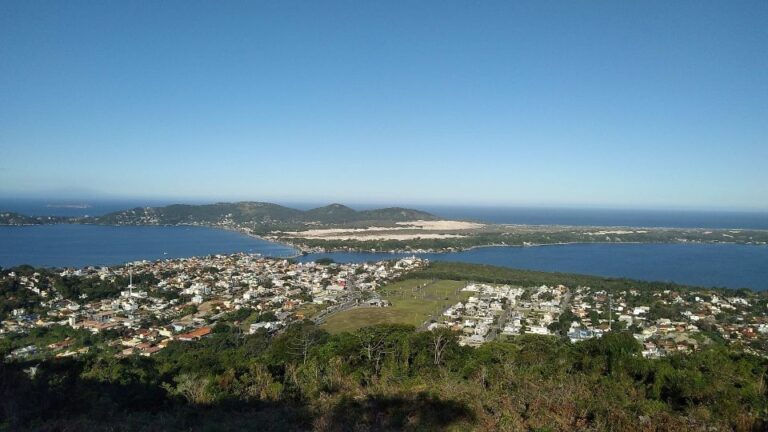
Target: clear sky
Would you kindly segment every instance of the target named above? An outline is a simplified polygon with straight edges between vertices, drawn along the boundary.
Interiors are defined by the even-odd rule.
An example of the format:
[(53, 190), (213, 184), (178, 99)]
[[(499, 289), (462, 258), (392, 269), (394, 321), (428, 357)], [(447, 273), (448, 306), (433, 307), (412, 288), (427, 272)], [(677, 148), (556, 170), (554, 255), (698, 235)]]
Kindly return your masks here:
[(279, 201), (346, 202), (745, 209), (768, 209), (768, 1), (403, 1), (206, 1), (0, 1), (0, 195), (8, 197), (52, 195)]

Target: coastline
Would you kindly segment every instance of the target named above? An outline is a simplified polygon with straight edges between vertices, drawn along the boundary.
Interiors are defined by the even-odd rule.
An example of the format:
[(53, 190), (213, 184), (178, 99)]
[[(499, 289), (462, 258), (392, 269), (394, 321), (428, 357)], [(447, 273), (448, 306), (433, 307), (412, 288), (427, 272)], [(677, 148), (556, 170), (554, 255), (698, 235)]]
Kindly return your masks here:
[[(427, 249), (414, 248), (407, 246), (408, 240), (391, 240), (404, 244), (402, 248), (382, 250), (371, 248), (348, 246), (327, 248), (320, 246), (310, 246), (284, 238), (255, 234), (249, 228), (232, 225), (223, 225), (199, 223), (157, 224), (106, 224), (72, 220), (64, 222), (60, 221), (35, 224), (5, 224), (0, 227), (29, 227), (49, 225), (79, 225), (125, 227), (193, 227), (217, 229), (234, 232), (248, 237), (282, 246), (296, 251), (288, 256), (275, 258), (295, 259), (308, 254), (337, 253), (379, 253), (402, 254), (443, 254), (463, 252), (481, 248), (508, 247), (519, 247), (517, 248), (585, 244), (737, 244), (751, 246), (767, 246), (767, 242), (751, 242), (715, 240), (711, 241), (696, 240), (672, 241), (660, 241), (654, 240), (640, 241), (559, 241), (516, 244), (498, 243), (479, 244), (462, 247), (427, 248)], [(665, 231), (683, 230), (679, 228), (612, 226), (592, 226), (586, 227), (566, 225), (535, 225), (513, 224), (489, 224), (489, 225), (546, 228), (585, 228), (594, 229), (617, 228)], [(734, 229), (721, 229), (713, 231), (755, 231), (759, 232), (767, 230)], [(705, 230), (701, 228), (691, 228), (688, 230)], [(300, 237), (294, 240), (302, 240)]]
[[(16, 260), (21, 257), (35, 265), (54, 268), (94, 266), (104, 265), (109, 266), (118, 265), (137, 260), (161, 260), (189, 257), (200, 257), (221, 253), (241, 253), (279, 260), (298, 259), (302, 262), (315, 260), (328, 256), (339, 262), (356, 261), (365, 262), (373, 260), (386, 260), (415, 255), (437, 261), (476, 262), (492, 265), (511, 266), (511, 261), (504, 264), (505, 256), (513, 257), (530, 255), (518, 251), (539, 246), (563, 246), (584, 245), (586, 249), (574, 248), (569, 249), (563, 248), (561, 253), (551, 247), (553, 256), (565, 256), (584, 261), (584, 256), (590, 256), (594, 253), (603, 257), (599, 260), (612, 261), (615, 257), (619, 263), (624, 255), (638, 257), (632, 246), (638, 247), (642, 256), (643, 246), (677, 244), (681, 246), (661, 249), (650, 249), (663, 255), (668, 253), (673, 257), (686, 254), (686, 246), (711, 258), (725, 253), (725, 257), (741, 257), (736, 261), (731, 260), (729, 265), (733, 268), (740, 268), (739, 273), (730, 275), (728, 279), (717, 279), (713, 282), (701, 281), (683, 272), (681, 276), (668, 268), (669, 276), (653, 276), (654, 270), (650, 267), (642, 273), (633, 273), (625, 269), (618, 273), (611, 273), (607, 270), (594, 269), (588, 266), (606, 267), (598, 263), (589, 264), (583, 269), (578, 268), (565, 270), (554, 268), (541, 267), (533, 261), (513, 267), (543, 271), (565, 271), (582, 274), (601, 275), (608, 277), (628, 277), (640, 280), (683, 281), (687, 278), (693, 278), (685, 283), (703, 286), (719, 286), (733, 288), (748, 287), (759, 290), (765, 289), (762, 281), (754, 282), (749, 279), (751, 274), (764, 274), (767, 244), (757, 248), (743, 248), (744, 244), (719, 242), (723, 249), (711, 243), (699, 242), (623, 242), (608, 241), (528, 243), (524, 245), (516, 244), (479, 244), (463, 248), (455, 248), (451, 250), (420, 250), (393, 248), (389, 250), (364, 250), (360, 248), (337, 250), (302, 250), (289, 243), (272, 240), (261, 235), (232, 227), (193, 224), (167, 225), (112, 225), (82, 224), (92, 226), (96, 230), (98, 226), (111, 228), (103, 233), (110, 239), (114, 237), (120, 243), (121, 239), (139, 236), (154, 245), (147, 254), (134, 256), (122, 254), (119, 244), (110, 241), (96, 250), (105, 252), (103, 257), (112, 256), (109, 260), (103, 259), (100, 251), (98, 255), (84, 251), (79, 263), (70, 263), (71, 259), (60, 254), (62, 259), (44, 258), (49, 261), (36, 262), (33, 254), (25, 246), (22, 253), (10, 246), (19, 241), (25, 242), (26, 235), (10, 233), (27, 230), (4, 230), (12, 241), (4, 250), (2, 257), (7, 258), (5, 268), (25, 264)], [(204, 246), (186, 252), (178, 252), (172, 256), (163, 256), (154, 252), (165, 250), (162, 242), (158, 243), (154, 239), (166, 238), (164, 232), (155, 233), (150, 230), (143, 230), (135, 234), (130, 230), (112, 232), (113, 227), (154, 228), (177, 228), (173, 236), (191, 239), (193, 243)], [(87, 239), (95, 235), (99, 236), (100, 231), (58, 229), (52, 227), (53, 231), (35, 229), (30, 228), (30, 239), (40, 239), (45, 244), (44, 238), (49, 237), (67, 242), (70, 240), (83, 242), (79, 238)], [(204, 247), (207, 242), (194, 239), (216, 239), (216, 235), (201, 233), (199, 238), (195, 229), (229, 231), (241, 240), (229, 239), (239, 245), (228, 252), (223, 252)], [(490, 251), (477, 254), (465, 255), (461, 253), (483, 248)], [(701, 266), (696, 274), (705, 274), (711, 269)], [(532, 252), (533, 256), (549, 256), (549, 252)], [(724, 248), (728, 245), (742, 247), (743, 249)], [(628, 245), (624, 248), (613, 246), (620, 244)], [(708, 249), (699, 249), (705, 246), (712, 246)], [(181, 241), (189, 244), (189, 239)], [(262, 240), (256, 244), (253, 240)], [(588, 248), (589, 243), (595, 246)], [(332, 255), (339, 251), (340, 255)], [(311, 255), (305, 256), (305, 251)]]
[(334, 248), (318, 250), (317, 248), (308, 248), (302, 245), (261, 238), (264, 240), (287, 245), (301, 251), (302, 253), (307, 254), (340, 253), (379, 253), (402, 254), (438, 254), (459, 253), (484, 248), (521, 248), (555, 246), (600, 244), (619, 245), (624, 244), (628, 245), (657, 244), (685, 244), (738, 245), (762, 247), (768, 246), (763, 244), (732, 242), (674, 241), (665, 242), (661, 241), (627, 241), (617, 242), (601, 241), (587, 242), (583, 241), (565, 242), (540, 243), (514, 244), (484, 244), (458, 248), (432, 249), (397, 249), (383, 250), (356, 248), (352, 247), (346, 248)]

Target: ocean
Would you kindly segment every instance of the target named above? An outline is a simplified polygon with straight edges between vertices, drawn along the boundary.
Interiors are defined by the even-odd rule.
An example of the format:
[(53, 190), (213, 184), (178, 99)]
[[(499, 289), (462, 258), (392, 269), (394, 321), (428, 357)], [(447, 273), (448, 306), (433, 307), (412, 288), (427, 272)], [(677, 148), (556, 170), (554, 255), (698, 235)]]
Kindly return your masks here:
[[(447, 219), (475, 220), (488, 223), (511, 224), (594, 226), (622, 226), (645, 227), (751, 229), (768, 230), (768, 212), (712, 211), (609, 209), (522, 207), (435, 206), (420, 206), (414, 205), (413, 208), (426, 211)], [(0, 199), (0, 211), (10, 211), (33, 216), (97, 216), (112, 212), (138, 207), (159, 206), (178, 203), (172, 200), (67, 200), (11, 199)], [(325, 204), (293, 203), (281, 203), (286, 206), (305, 210)], [(354, 209), (366, 209), (392, 206), (384, 203), (379, 206), (349, 204)], [(196, 201), (184, 201), (185, 204), (204, 204), (210, 202)]]
[(501, 224), (547, 225), (638, 227), (750, 229), (768, 230), (768, 212), (712, 211), (664, 210), (596, 209), (578, 208), (489, 207), (431, 206), (419, 207), (424, 210), (448, 219), (464, 219)]

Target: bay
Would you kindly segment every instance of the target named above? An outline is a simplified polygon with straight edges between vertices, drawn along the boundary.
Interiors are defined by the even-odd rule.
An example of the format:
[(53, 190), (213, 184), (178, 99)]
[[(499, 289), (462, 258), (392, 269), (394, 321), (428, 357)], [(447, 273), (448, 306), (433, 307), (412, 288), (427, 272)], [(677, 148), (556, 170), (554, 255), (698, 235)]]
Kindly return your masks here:
[(24, 264), (52, 267), (78, 267), (94, 265), (112, 265), (138, 260), (148, 260), (243, 252), (279, 257), (295, 255), (295, 250), (287, 246), (251, 237), (235, 232), (212, 228), (183, 226), (106, 226), (63, 224), (59, 225), (25, 226), (21, 227), (7, 226), (0, 227), (0, 266), (7, 267)]

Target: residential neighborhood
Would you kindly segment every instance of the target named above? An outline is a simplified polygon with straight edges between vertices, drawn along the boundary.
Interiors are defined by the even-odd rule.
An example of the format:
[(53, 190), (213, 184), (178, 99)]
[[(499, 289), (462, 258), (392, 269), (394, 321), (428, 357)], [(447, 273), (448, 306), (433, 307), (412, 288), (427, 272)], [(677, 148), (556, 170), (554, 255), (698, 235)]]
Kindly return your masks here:
[[(392, 306), (380, 293), (382, 287), (428, 265), (426, 260), (415, 257), (367, 263), (302, 262), (240, 254), (135, 262), (119, 266), (53, 270), (25, 269), (3, 271), (0, 283), (20, 288), (35, 300), (30, 307), (11, 309), (0, 323), (0, 340), (33, 333), (38, 329), (61, 329), (61, 339), (12, 347), (5, 360), (52, 356), (63, 357), (83, 355), (96, 347), (109, 349), (117, 357), (155, 355), (173, 341), (193, 343), (211, 335), (220, 321), (234, 324), (243, 334), (277, 334), (293, 323), (307, 319), (321, 326), (329, 317), (353, 309)], [(707, 289), (643, 291), (636, 289), (609, 292), (584, 286), (569, 287), (561, 284), (533, 286), (468, 282), (456, 289), (462, 301), (448, 305), (436, 316), (425, 317), (421, 330), (447, 328), (458, 333), (460, 344), (475, 347), (489, 341), (529, 334), (564, 338), (574, 343), (602, 336), (607, 332), (629, 330), (643, 346), (642, 356), (652, 358), (695, 351), (714, 341), (740, 344), (747, 350), (764, 356), (768, 338), (768, 318), (757, 294), (734, 290), (730, 296)], [(93, 335), (96, 340), (86, 343), (70, 331)]]
[[(142, 261), (116, 267), (90, 267), (82, 269), (64, 269), (58, 275), (64, 281), (76, 280), (82, 285), (127, 282), (122, 290), (104, 298), (94, 299), (83, 293), (73, 299), (40, 272), (25, 275), (9, 272), (3, 276), (3, 281), (16, 283), (33, 293), (39, 301), (35, 311), (16, 308), (0, 324), (0, 340), (10, 334), (25, 334), (36, 328), (63, 326), (107, 336), (109, 345), (117, 350), (116, 356), (140, 355), (150, 356), (163, 349), (170, 341), (194, 342), (209, 335), (217, 322), (239, 316), (238, 322), (249, 334), (261, 331), (274, 333), (296, 321), (311, 317), (322, 311), (362, 304), (386, 306), (375, 295), (375, 290), (386, 282), (427, 264), (424, 260), (412, 258), (363, 264), (336, 264), (298, 263), (283, 259), (271, 259), (245, 254), (236, 254), (155, 261)], [(75, 347), (65, 339), (45, 347), (32, 345), (16, 349), (7, 356), (11, 359), (28, 357), (45, 351), (60, 358), (85, 353), (88, 347)]]

